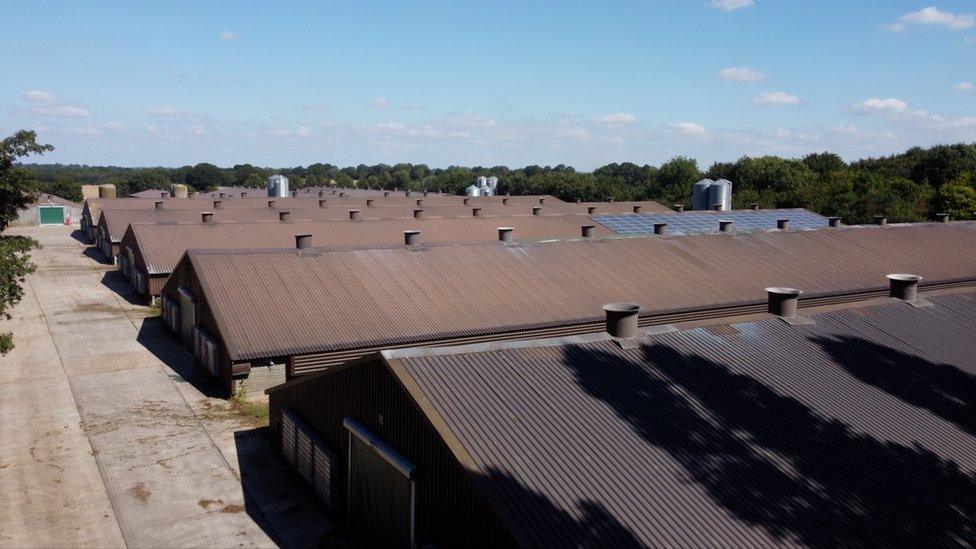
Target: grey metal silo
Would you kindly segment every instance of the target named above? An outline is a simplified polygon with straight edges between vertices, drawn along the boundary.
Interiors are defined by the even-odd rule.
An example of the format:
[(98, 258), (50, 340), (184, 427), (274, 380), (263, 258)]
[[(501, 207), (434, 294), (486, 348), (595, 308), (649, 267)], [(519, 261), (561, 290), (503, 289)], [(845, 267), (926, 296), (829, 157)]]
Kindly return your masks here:
[(712, 179), (704, 178), (694, 184), (693, 187), (692, 208), (695, 210), (707, 210), (711, 209), (711, 203), (709, 202), (710, 188), (713, 183)]

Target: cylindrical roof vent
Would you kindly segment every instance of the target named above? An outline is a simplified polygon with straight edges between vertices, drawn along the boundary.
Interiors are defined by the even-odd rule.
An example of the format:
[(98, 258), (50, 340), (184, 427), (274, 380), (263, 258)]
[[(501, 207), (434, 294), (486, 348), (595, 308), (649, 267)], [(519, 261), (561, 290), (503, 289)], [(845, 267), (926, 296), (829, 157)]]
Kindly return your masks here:
[(267, 204), (269, 208), (275, 208), (276, 206), (276, 201), (274, 200), (268, 200)]
[(574, 199), (576, 204), (580, 204), (582, 203), (582, 199), (578, 197)]
[(585, 238), (592, 238), (595, 233), (595, 225), (581, 225), (581, 236)]
[(712, 206), (714, 211), (723, 211), (723, 204), (719, 203), (717, 203)]
[(202, 212), (202, 222), (205, 223), (213, 223), (214, 221), (214, 213), (212, 212)]
[(357, 209), (352, 209), (354, 210), (349, 210), (349, 219), (352, 220), (358, 220), (360, 217), (360, 211)]
[(474, 207), (476, 208), (472, 208), (472, 215), (475, 217), (482, 217), (482, 208), (478, 207)]
[(197, 191), (188, 191), (188, 197), (191, 198), (195, 198), (197, 195)]
[(883, 226), (887, 225), (887, 217), (884, 215), (875, 215), (874, 218), (874, 224), (881, 226)]
[(499, 241), (505, 242), (512, 241), (514, 237), (514, 227), (498, 227), (498, 237)]
[(407, 198), (411, 197), (411, 191), (407, 191), (406, 190), (405, 195)]
[(241, 192), (240, 196), (242, 197), (240, 198), (246, 198), (247, 196), (247, 192)]
[(544, 197), (540, 197), (538, 200), (538, 202), (541, 206), (542, 205), (545, 203), (545, 199)]
[(770, 287), (765, 289), (768, 295), (768, 312), (775, 315), (785, 318), (795, 318), (797, 314), (798, 298), (802, 291), (797, 289), (781, 287)]
[(312, 234), (294, 234), (296, 249), (303, 249), (312, 247)]
[(223, 198), (225, 197), (225, 193), (223, 192), (219, 192), (219, 198)]
[(679, 204), (677, 203), (672, 206), (675, 212), (683, 212), (685, 207), (684, 204)]
[(327, 206), (327, 199), (321, 199), (317, 201), (320, 208), (326, 208)]
[(950, 219), (950, 215), (947, 213), (938, 213), (937, 212), (936, 217), (937, 222), (942, 223), (948, 223)]
[(337, 190), (333, 189), (332, 188), (331, 194), (333, 195), (337, 194)]
[(423, 206), (424, 202), (423, 199), (417, 199), (416, 201), (416, 205), (419, 206)]
[(633, 213), (637, 214), (641, 213), (642, 209), (642, 206), (640, 205), (635, 205), (632, 207)]
[(155, 209), (162, 209), (164, 206), (164, 202), (162, 201), (156, 201), (154, 204)]
[(611, 203), (613, 203), (615, 199), (614, 198), (613, 196), (607, 196), (606, 198), (606, 202)]
[(638, 336), (638, 317), (641, 307), (638, 303), (608, 303), (603, 306), (606, 318), (606, 330), (613, 338), (628, 339), (632, 339)]
[(668, 223), (664, 222), (654, 222), (653, 225), (653, 231), (655, 235), (663, 236), (667, 236), (668, 232)]
[(428, 190), (424, 190), (423, 192), (423, 196), (425, 196), (425, 198), (428, 194)]
[(541, 215), (542, 211), (542, 207), (540, 206), (533, 206), (532, 211), (533, 215)]
[(839, 227), (841, 224), (841, 220), (842, 218), (838, 216), (830, 216), (829, 218), (828, 216), (828, 221), (829, 227)]
[(418, 219), (423, 218), (423, 211), (425, 210), (417, 208), (419, 209), (413, 209), (413, 216)]
[(502, 204), (504, 205), (508, 205), (509, 203), (509, 198), (505, 197), (507, 198), (502, 198)]
[(587, 208), (587, 212), (590, 216), (591, 215), (597, 212), (597, 207), (595, 206), (588, 206)]
[(340, 192), (339, 195), (340, 198), (344, 198), (346, 197), (346, 193), (344, 192)]
[(372, 207), (374, 202), (374, 200), (372, 199), (367, 199), (366, 202), (366, 206), (368, 207)]
[(289, 211), (280, 211), (279, 214), (279, 221), (283, 221), (282, 222), (291, 220), (291, 212)]
[(222, 201), (220, 200), (214, 200), (213, 203), (213, 207), (216, 209), (220, 209), (222, 205)]
[(788, 230), (789, 228), (789, 222), (790, 222), (789, 218), (778, 218), (776, 224), (777, 222), (777, 229), (782, 230)]
[(463, 198), (462, 203), (463, 201), (463, 205), (469, 205), (470, 201), (470, 199), (468, 198)]
[(291, 196), (293, 197), (297, 197), (298, 194), (297, 190), (293, 190), (292, 192), (291, 190)]
[(390, 191), (384, 191), (383, 194), (384, 197), (389, 197), (390, 195)]
[(719, 232), (731, 232), (733, 221), (731, 220), (719, 220)]
[(325, 195), (324, 190), (319, 190), (318, 193), (318, 197), (323, 197)]
[(404, 241), (405, 245), (410, 246), (418, 245), (420, 242), (420, 230), (404, 230)]
[(921, 276), (910, 274), (889, 274), (887, 277), (889, 281), (889, 293), (890, 297), (901, 299), (905, 301), (912, 302), (916, 301), (918, 284), (921, 279)]
[(760, 209), (760, 205), (757, 203), (754, 203), (750, 204), (750, 209), (754, 211), (758, 211)]

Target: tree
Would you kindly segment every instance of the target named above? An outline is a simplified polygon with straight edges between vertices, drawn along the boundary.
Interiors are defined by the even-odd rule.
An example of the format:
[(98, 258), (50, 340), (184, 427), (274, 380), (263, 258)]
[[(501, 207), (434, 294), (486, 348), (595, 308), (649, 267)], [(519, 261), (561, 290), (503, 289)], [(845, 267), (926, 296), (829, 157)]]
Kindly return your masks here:
[(83, 198), (80, 186), (70, 174), (58, 174), (53, 183), (46, 183), (42, 184), (42, 190), (46, 193), (71, 201), (80, 202)]
[(698, 168), (696, 160), (683, 157), (677, 157), (661, 165), (657, 172), (657, 187), (654, 197), (661, 199), (667, 204), (676, 203), (688, 203), (691, 197), (692, 185), (701, 178), (701, 173)]
[(976, 213), (976, 189), (973, 185), (973, 178), (968, 172), (961, 175), (956, 179), (942, 186), (938, 192), (937, 207), (940, 212), (949, 213), (952, 219), (971, 219)]
[(185, 179), (187, 185), (201, 191), (207, 191), (214, 190), (218, 187), (225, 186), (230, 182), (230, 178), (225, 176), (223, 172), (213, 164), (205, 163), (200, 163), (187, 171)]
[[(0, 142), (0, 233), (17, 217), (18, 211), (35, 200), (37, 184), (25, 169), (13, 166), (16, 159), (33, 154), (41, 154), (54, 149), (50, 144), (37, 144), (35, 132), (22, 130)], [(23, 295), (22, 285), (27, 275), (33, 272), (36, 267), (30, 260), (29, 251), (39, 245), (35, 240), (21, 236), (11, 236), (0, 234), (0, 314), (9, 319), (8, 309), (20, 301)], [(0, 356), (7, 353), (13, 348), (12, 333), (0, 333)]]

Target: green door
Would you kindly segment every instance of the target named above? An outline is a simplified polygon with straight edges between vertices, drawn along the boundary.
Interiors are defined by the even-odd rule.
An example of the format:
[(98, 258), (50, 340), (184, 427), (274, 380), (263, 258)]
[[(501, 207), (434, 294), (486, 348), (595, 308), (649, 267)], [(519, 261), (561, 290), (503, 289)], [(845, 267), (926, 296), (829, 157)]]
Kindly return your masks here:
[(40, 224), (63, 224), (64, 220), (64, 210), (62, 206), (42, 206), (38, 208), (39, 210)]

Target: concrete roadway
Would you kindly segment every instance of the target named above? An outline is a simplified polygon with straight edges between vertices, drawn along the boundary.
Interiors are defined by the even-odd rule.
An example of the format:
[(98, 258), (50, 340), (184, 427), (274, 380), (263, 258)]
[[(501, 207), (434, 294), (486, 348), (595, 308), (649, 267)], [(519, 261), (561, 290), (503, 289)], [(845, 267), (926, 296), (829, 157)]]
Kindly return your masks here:
[(148, 308), (130, 302), (131, 290), (113, 270), (91, 258), (99, 253), (72, 237), (69, 227), (51, 226), (9, 229), (7, 233), (28, 234), (45, 246), (33, 254), (39, 270), (27, 280), (24, 300), (12, 310), (13, 319), (0, 322), (0, 331), (14, 331), (15, 350), (0, 360), (0, 547), (206, 547), (301, 546), (331, 544), (332, 521), (308, 489), (283, 463), (264, 436), (222, 400), (206, 396), (207, 387), (189, 356), (168, 333), (158, 318), (147, 318)]

